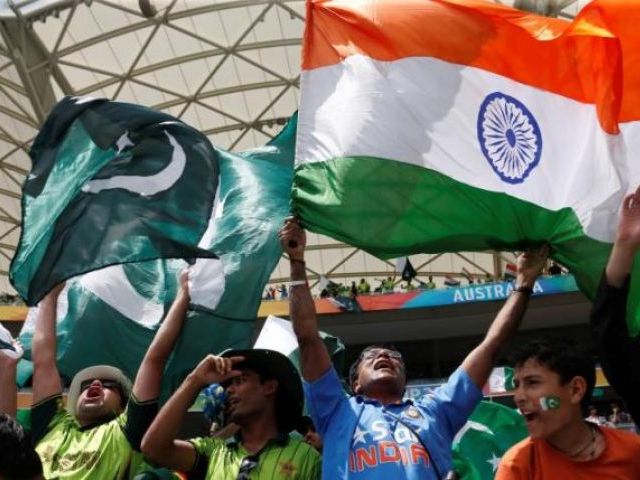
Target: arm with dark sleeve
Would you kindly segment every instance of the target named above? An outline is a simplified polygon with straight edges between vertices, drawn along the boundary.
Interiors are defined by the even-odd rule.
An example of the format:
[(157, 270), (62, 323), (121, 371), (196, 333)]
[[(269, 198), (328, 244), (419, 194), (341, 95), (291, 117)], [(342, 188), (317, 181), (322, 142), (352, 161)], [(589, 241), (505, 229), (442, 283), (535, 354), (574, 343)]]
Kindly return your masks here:
[(600, 351), (602, 367), (607, 378), (616, 391), (622, 396), (636, 424), (640, 425), (640, 337), (630, 338), (626, 323), (627, 303), (630, 285), (630, 275), (634, 265), (634, 259), (640, 247), (640, 186), (635, 192), (626, 196), (622, 204), (619, 223), (614, 244), (594, 302), (591, 317), (591, 328), (593, 337)]
[(626, 322), (626, 307), (629, 291), (630, 280), (628, 276), (622, 286), (618, 287), (608, 284), (606, 273), (601, 282), (591, 311), (591, 332), (600, 354), (601, 364), (604, 372), (611, 385), (624, 400), (629, 411), (635, 422), (640, 425), (640, 337), (631, 338), (628, 333)]
[(146, 431), (153, 421), (158, 411), (158, 397), (161, 391), (162, 379), (166, 363), (177, 341), (183, 326), (190, 300), (188, 285), (188, 268), (180, 273), (180, 286), (178, 292), (170, 309), (146, 352), (136, 376), (131, 397), (128, 404), (126, 423), (124, 427), (125, 434), (131, 446), (136, 450), (140, 450), (141, 441)]

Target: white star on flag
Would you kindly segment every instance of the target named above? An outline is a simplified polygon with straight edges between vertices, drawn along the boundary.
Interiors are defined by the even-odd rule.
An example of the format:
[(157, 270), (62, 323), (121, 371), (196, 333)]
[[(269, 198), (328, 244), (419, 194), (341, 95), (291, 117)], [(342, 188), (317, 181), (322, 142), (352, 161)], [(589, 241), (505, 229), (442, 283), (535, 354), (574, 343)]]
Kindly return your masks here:
[(493, 472), (495, 473), (500, 463), (501, 459), (501, 457), (496, 457), (494, 453), (492, 451), (491, 457), (493, 458), (486, 460), (486, 462), (491, 464)]

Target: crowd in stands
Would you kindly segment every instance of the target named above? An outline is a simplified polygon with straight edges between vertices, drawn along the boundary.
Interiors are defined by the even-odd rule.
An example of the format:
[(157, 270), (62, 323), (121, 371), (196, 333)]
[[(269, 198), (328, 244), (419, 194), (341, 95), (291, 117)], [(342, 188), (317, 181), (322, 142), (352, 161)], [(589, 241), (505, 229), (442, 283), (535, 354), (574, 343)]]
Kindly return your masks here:
[(585, 420), (595, 423), (599, 425), (604, 425), (612, 427), (616, 427), (625, 428), (633, 425), (633, 424), (630, 414), (621, 408), (616, 402), (609, 404), (608, 408), (599, 408), (594, 405), (589, 405), (587, 409), (588, 414), (585, 418)]
[[(431, 274), (426, 282), (417, 277), (406, 280), (397, 280), (393, 275), (383, 279), (376, 278), (378, 285), (372, 290), (371, 286), (365, 278), (361, 278), (359, 283), (352, 281), (350, 286), (337, 282), (329, 281), (326, 287), (322, 288), (316, 298), (339, 297), (350, 297), (354, 299), (360, 295), (397, 293), (418, 290), (432, 290), (438, 288)], [(508, 272), (506, 272), (501, 279), (496, 279), (491, 273), (477, 274), (471, 274), (464, 270), (460, 276), (465, 278), (468, 285), (494, 283), (498, 281), (511, 281), (515, 278)], [(289, 291), (285, 283), (275, 286), (271, 285), (266, 288), (262, 300), (286, 300), (289, 296)], [(551, 263), (543, 272), (548, 275), (565, 275), (568, 271), (555, 262)], [(460, 281), (452, 277), (446, 276), (442, 288), (456, 288), (461, 285)]]
[[(133, 383), (115, 367), (96, 364), (77, 373), (71, 381), (65, 407), (62, 382), (56, 363), (56, 330), (57, 300), (63, 284), (51, 291), (39, 305), (32, 345), (33, 369), (31, 431), (27, 432), (15, 421), (17, 345), (11, 342), (0, 349), (0, 479), (108, 479), (195, 478), (228, 480), (269, 479), (454, 479), (451, 442), (482, 398), (482, 392), (500, 352), (513, 338), (526, 312), (535, 281), (545, 266), (549, 249), (547, 244), (519, 255), (516, 266), (515, 285), (484, 336), (442, 386), (423, 399), (405, 399), (406, 367), (401, 351), (385, 343), (364, 348), (342, 381), (319, 334), (315, 306), (308, 286), (304, 256), (307, 235), (295, 219), (288, 219), (280, 233), (281, 243), (291, 262), (290, 314), (300, 350), (301, 377), (290, 359), (274, 350), (233, 349), (203, 358), (162, 406), (159, 400), (165, 365), (181, 335), (189, 304), (188, 270), (181, 274), (178, 294), (142, 360)], [(532, 338), (514, 348), (514, 400), (527, 425), (529, 436), (504, 454), (495, 476), (498, 480), (640, 478), (640, 437), (583, 416), (596, 381), (594, 359), (584, 347), (569, 339)], [(630, 419), (640, 424), (640, 342), (627, 336), (625, 320), (631, 265), (640, 245), (640, 189), (624, 201), (618, 235), (593, 307), (591, 327), (607, 378), (624, 400), (628, 413), (612, 406), (609, 423)], [(178, 433), (187, 411), (202, 391), (211, 405), (204, 412), (211, 425), (210, 436), (182, 439)], [(305, 405), (310, 417), (302, 416)]]

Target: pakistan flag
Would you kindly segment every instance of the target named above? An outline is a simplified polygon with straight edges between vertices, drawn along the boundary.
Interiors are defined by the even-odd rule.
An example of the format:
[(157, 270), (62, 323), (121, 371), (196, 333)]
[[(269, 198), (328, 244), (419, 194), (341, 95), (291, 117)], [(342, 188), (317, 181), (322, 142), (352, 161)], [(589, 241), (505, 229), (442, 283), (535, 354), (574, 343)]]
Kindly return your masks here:
[[(264, 147), (234, 154), (216, 148), (220, 174), (216, 201), (202, 217), (209, 220), (195, 245), (208, 252), (215, 252), (219, 258), (198, 258), (189, 270), (191, 305), (180, 338), (163, 376), (163, 390), (165, 395), (176, 388), (187, 373), (208, 353), (216, 353), (228, 348), (249, 348), (252, 343), (255, 321), (264, 287), (281, 254), (277, 233), (288, 214), (295, 143), (296, 121), (295, 115), (281, 133)], [(177, 289), (177, 273), (188, 264), (179, 259), (165, 259), (109, 266), (74, 278), (68, 282), (58, 304), (58, 366), (63, 376), (70, 378), (79, 370), (87, 366), (102, 363), (118, 366), (133, 379), (145, 352), (175, 296)], [(36, 312), (33, 308), (20, 336), (28, 359)], [(19, 383), (24, 384), (31, 374), (31, 363), (25, 360), (19, 367)], [(206, 179), (200, 178), (197, 187)]]
[(453, 449), (454, 468), (463, 480), (492, 480), (495, 476), (498, 466), (503, 455), (511, 446), (525, 438), (528, 434), (523, 417), (515, 410), (496, 403), (483, 401), (476, 408), (467, 422), (459, 431), (453, 441), (452, 451)]
[(109, 265), (165, 258), (216, 257), (213, 252), (198, 245), (208, 225), (218, 181), (218, 155), (206, 137), (191, 127), (169, 115), (136, 105), (93, 99), (66, 97), (55, 106), (36, 138), (31, 150), (32, 169), (23, 187), (22, 234), (10, 271), (10, 281), (30, 306), (36, 304), (54, 285), (71, 277)]

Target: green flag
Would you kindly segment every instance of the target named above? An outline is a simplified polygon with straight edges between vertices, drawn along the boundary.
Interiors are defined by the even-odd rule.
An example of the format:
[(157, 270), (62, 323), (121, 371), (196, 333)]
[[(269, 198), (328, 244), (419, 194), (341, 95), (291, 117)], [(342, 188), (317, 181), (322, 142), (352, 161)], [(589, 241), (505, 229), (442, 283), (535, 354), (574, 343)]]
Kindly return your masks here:
[(501, 458), (510, 447), (523, 439), (528, 435), (524, 419), (517, 411), (496, 403), (483, 401), (475, 409), (467, 422), (454, 438), (452, 447), (454, 463), (454, 468), (464, 480), (493, 480)]
[(71, 277), (113, 264), (164, 258), (215, 257), (213, 251), (197, 247), (208, 225), (218, 181), (218, 156), (206, 137), (191, 127), (166, 114), (136, 105), (100, 100), (66, 97), (55, 106), (35, 140), (30, 153), (33, 162), (32, 169), (23, 187), (23, 214), (21, 239), (10, 269), (10, 281), (29, 305), (34, 305), (56, 284)]
[[(191, 266), (190, 287), (192, 306), (178, 343), (166, 369), (163, 387), (165, 392), (173, 390), (203, 356), (229, 348), (249, 348), (262, 291), (281, 254), (277, 233), (289, 211), (289, 205), (296, 124), (294, 117), (281, 133), (266, 146), (241, 153), (218, 151), (220, 170), (219, 193), (210, 220), (199, 246), (218, 253), (220, 259), (199, 259)], [(73, 279), (61, 296), (58, 308), (58, 364), (61, 372), (69, 378), (80, 369), (91, 364), (105, 363), (117, 366), (133, 378), (145, 351), (174, 297), (177, 287), (177, 274), (187, 263), (174, 259), (142, 262), (111, 266)], [(28, 320), (20, 337), (28, 356), (33, 325)], [(30, 374), (30, 365), (25, 361), (20, 369), (19, 380), (23, 383)]]

